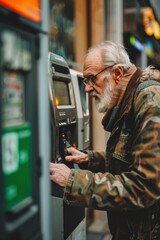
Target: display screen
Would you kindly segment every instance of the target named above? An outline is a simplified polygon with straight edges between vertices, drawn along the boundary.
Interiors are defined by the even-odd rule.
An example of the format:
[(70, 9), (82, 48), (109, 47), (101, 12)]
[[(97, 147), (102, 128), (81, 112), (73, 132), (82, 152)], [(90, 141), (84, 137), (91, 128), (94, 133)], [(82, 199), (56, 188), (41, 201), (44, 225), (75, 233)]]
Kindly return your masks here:
[(54, 79), (53, 84), (55, 93), (56, 101), (56, 106), (65, 105), (71, 105), (70, 97), (69, 92), (68, 83), (63, 81), (55, 81)]
[(83, 78), (79, 76), (78, 75), (78, 80), (80, 92), (81, 101), (82, 105), (83, 112), (86, 113), (88, 108), (87, 100), (87, 96), (85, 90), (85, 85), (83, 83)]

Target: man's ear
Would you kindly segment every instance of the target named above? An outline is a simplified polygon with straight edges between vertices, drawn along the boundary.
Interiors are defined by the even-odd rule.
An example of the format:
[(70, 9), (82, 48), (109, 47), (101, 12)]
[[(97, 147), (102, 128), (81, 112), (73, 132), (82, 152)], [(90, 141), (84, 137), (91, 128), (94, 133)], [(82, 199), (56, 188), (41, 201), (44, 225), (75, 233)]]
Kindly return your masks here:
[(119, 81), (124, 74), (124, 72), (123, 68), (124, 67), (119, 66), (115, 67), (115, 69), (113, 71), (113, 77), (114, 79), (116, 84), (118, 84)]

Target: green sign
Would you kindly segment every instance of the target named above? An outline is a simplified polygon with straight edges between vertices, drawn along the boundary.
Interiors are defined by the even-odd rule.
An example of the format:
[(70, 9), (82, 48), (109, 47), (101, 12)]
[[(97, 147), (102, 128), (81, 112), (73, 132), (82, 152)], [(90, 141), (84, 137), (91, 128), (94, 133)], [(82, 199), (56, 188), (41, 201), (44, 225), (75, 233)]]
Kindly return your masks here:
[(26, 123), (19, 126), (4, 128), (2, 136), (2, 162), (4, 181), (5, 187), (4, 185), (5, 193), (5, 211), (11, 210), (22, 205), (29, 201), (31, 197), (31, 140), (31, 129), (30, 124)]

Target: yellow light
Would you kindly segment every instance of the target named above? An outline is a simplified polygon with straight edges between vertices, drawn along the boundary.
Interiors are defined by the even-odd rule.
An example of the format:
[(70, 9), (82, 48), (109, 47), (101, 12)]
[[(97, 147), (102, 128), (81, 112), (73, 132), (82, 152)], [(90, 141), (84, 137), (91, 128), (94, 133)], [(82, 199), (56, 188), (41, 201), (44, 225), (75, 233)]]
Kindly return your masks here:
[(56, 96), (55, 103), (56, 101), (56, 106), (60, 105), (59, 104), (59, 100)]
[(154, 35), (156, 39), (160, 39), (160, 27), (157, 21), (154, 21)]
[(145, 29), (146, 34), (150, 36), (153, 34), (153, 21), (155, 20), (153, 12), (151, 8), (149, 7), (147, 7), (144, 12), (143, 17), (143, 22)]
[(153, 36), (157, 39), (160, 39), (160, 26), (156, 20), (153, 12), (152, 8), (149, 7), (145, 8), (145, 9), (143, 13), (143, 22), (146, 34), (150, 36), (155, 35)]

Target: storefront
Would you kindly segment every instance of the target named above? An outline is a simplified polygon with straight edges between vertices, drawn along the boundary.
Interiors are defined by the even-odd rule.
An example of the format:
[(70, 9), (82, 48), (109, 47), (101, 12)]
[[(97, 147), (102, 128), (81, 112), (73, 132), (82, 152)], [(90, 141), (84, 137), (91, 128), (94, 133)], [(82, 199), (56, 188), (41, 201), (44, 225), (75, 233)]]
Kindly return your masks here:
[(139, 3), (141, 1), (130, 1), (130, 6), (125, 0), (124, 3), (124, 43), (130, 55), (132, 62), (139, 65), (142, 67), (145, 67), (145, 65), (152, 65), (159, 69), (160, 69), (160, 24), (157, 18), (154, 10), (152, 7), (151, 3), (147, 0), (147, 5), (143, 5)]

